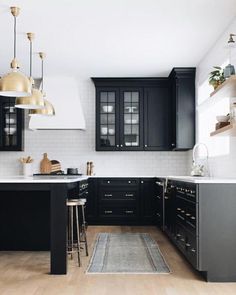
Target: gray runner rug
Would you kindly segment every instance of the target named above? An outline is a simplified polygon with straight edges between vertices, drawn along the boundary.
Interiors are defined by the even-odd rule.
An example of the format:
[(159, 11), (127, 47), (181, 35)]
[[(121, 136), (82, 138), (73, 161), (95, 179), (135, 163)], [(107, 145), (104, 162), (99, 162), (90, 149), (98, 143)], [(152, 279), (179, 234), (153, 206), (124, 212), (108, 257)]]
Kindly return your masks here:
[(170, 273), (170, 270), (164, 259), (156, 242), (152, 239), (150, 235), (146, 233), (102, 233), (98, 234), (91, 260), (86, 273), (101, 274), (120, 274), (124, 273), (135, 274), (166, 274)]

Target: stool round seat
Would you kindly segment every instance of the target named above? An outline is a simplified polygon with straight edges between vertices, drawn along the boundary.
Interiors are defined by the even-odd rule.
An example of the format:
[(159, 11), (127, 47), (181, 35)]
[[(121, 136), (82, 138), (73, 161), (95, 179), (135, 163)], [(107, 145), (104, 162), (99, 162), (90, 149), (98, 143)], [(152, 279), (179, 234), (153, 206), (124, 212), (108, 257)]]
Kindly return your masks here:
[(80, 206), (85, 205), (86, 201), (86, 199), (82, 199), (82, 198), (80, 199), (68, 199), (67, 202), (67, 206)]

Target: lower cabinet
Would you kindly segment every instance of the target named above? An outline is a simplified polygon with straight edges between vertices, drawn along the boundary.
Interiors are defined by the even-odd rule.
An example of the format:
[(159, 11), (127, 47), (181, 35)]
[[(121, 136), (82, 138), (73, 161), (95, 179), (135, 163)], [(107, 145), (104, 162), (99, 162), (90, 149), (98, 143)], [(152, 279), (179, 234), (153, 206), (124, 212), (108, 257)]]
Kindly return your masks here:
[(105, 178), (103, 179), (98, 179), (98, 205), (99, 211), (98, 218), (98, 222), (104, 224), (137, 224), (139, 216), (139, 179), (117, 178), (108, 179), (110, 178)]
[(89, 195), (87, 199), (87, 219), (90, 224), (103, 224), (114, 225), (118, 224), (131, 225), (143, 225), (154, 224), (160, 226), (163, 224), (163, 186), (160, 186), (160, 181), (155, 178), (89, 178)]
[(88, 195), (86, 205), (86, 218), (88, 223), (91, 224), (96, 223), (96, 222), (98, 218), (98, 209), (97, 205), (98, 201), (97, 198), (98, 182), (96, 178), (89, 178), (88, 181)]

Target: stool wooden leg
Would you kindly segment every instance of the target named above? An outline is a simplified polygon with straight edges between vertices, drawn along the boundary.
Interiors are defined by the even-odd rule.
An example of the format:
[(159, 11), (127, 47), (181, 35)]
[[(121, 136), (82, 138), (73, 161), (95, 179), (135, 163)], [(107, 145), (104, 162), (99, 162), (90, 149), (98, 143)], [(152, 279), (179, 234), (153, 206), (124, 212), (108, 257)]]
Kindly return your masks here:
[(80, 253), (80, 237), (79, 222), (79, 217), (78, 210), (78, 206), (76, 206), (76, 221), (77, 237), (77, 245), (78, 261), (78, 265), (81, 266)]
[(82, 232), (84, 236), (85, 248), (86, 252), (86, 256), (88, 256), (88, 247), (87, 243), (86, 230), (85, 214), (84, 209), (84, 205), (82, 205), (82, 218), (83, 222), (82, 227)]

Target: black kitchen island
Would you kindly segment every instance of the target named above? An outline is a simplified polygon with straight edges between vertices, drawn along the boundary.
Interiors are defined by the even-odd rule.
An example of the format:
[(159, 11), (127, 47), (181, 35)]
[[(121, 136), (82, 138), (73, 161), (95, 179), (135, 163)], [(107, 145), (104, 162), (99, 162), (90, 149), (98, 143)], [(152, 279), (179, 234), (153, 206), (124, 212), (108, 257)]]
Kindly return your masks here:
[[(31, 199), (32, 204), (46, 204), (45, 208), (48, 208), (48, 214), (44, 215), (46, 220), (48, 216), (49, 223), (46, 222), (44, 225), (50, 239), (49, 244), (49, 248), (51, 256), (50, 263), (50, 274), (67, 274), (67, 251), (66, 247), (67, 241), (66, 231), (67, 227), (67, 213), (66, 200), (70, 191), (76, 191), (77, 188), (80, 181), (87, 179), (86, 177), (70, 176), (64, 176), (59, 178), (52, 176), (48, 177), (29, 177), (15, 176), (17, 177), (1, 178), (0, 182), (1, 216), (4, 216), (4, 223), (1, 218), (0, 233), (0, 250), (13, 250), (12, 246), (16, 248), (18, 243), (14, 244), (14, 238), (18, 236), (21, 231), (21, 224), (28, 224), (30, 229), (30, 215), (34, 214), (37, 222), (37, 206), (35, 210), (27, 205), (29, 204)], [(40, 235), (39, 229), (42, 222), (38, 222), (38, 228), (31, 227), (32, 232), (35, 231), (35, 236)], [(27, 237), (23, 242), (23, 249), (21, 244), (18, 249), (14, 249), (15, 250), (24, 250), (25, 245), (27, 245)], [(40, 244), (38, 250), (46, 250), (44, 244), (41, 248)], [(16, 230), (10, 230), (13, 223)], [(41, 221), (44, 221), (44, 216), (41, 216)], [(45, 224), (49, 225), (49, 229), (46, 228)], [(10, 240), (5, 242), (7, 236)], [(40, 212), (38, 217), (40, 221)], [(21, 195), (23, 199), (21, 200)]]

